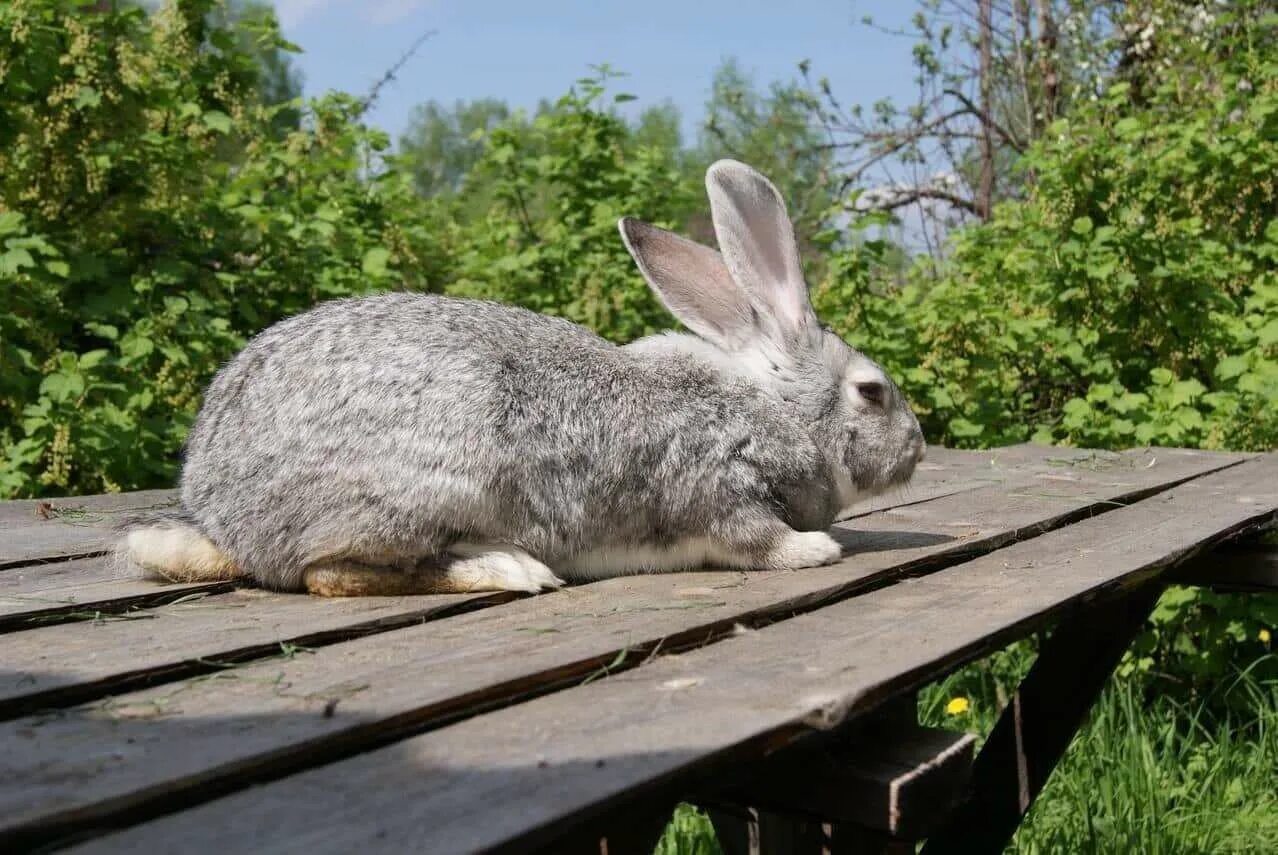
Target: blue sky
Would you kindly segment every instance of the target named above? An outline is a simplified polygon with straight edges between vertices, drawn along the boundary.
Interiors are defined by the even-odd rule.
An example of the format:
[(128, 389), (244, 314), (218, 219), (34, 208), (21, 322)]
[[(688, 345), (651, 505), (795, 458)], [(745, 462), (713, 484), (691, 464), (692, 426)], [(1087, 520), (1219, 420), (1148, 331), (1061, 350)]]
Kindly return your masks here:
[(829, 77), (837, 95), (846, 103), (869, 103), (881, 97), (909, 98), (914, 87), (909, 40), (880, 33), (858, 24), (863, 15), (872, 15), (877, 23), (902, 27), (915, 7), (909, 0), (649, 0), (575, 0), (275, 0), (285, 35), (306, 51), (294, 60), (303, 72), (308, 95), (334, 89), (364, 93), (423, 31), (437, 31), (383, 94), (370, 122), (396, 135), (406, 127), (413, 105), (434, 99), (446, 102), (489, 96), (501, 97), (515, 106), (534, 107), (539, 99), (560, 95), (593, 64), (605, 62), (631, 75), (616, 86), (639, 97), (635, 108), (669, 99), (682, 110), (686, 133), (693, 133), (709, 90), (712, 73), (722, 59), (735, 56), (759, 83), (796, 76), (798, 61), (810, 58), (814, 74)]

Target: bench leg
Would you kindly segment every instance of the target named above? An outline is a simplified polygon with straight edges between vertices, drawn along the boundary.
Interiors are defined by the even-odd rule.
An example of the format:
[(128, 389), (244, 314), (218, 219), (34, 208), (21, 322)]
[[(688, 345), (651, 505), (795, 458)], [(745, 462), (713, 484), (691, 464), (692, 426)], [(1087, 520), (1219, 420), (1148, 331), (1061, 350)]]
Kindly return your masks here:
[(1157, 579), (1108, 602), (1079, 612), (1061, 622), (1042, 648), (1037, 659), (1000, 718), (975, 761), (969, 793), (938, 830), (929, 836), (923, 855), (942, 855), (956, 852), (1001, 853), (1084, 720), (1118, 662), (1144, 624), (1163, 588)]

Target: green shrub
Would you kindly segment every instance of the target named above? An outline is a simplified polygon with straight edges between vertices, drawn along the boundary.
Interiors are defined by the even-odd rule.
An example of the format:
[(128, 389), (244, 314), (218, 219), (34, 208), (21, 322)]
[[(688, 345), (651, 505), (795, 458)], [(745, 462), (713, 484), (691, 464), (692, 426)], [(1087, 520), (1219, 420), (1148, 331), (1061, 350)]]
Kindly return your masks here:
[(282, 130), (277, 117), (301, 104), (266, 105), (260, 96), (258, 61), (247, 47), (287, 48), (269, 15), (244, 24), (217, 24), (212, 2), (169, 3), (150, 15), (137, 6), (105, 10), (54, 0), (18, 0), (0, 11), (0, 258), (0, 496), (109, 491), (161, 484), (172, 479), (177, 453), (203, 387), (217, 367), (262, 326), (326, 298), (391, 286), (430, 288), (442, 263), (441, 247), (448, 234), (402, 173), (381, 167), (388, 139), (360, 124), (361, 102), (338, 94), (305, 106), (302, 127)]
[(907, 288), (879, 291), (865, 278), (862, 246), (848, 263), (833, 262), (831, 278), (817, 289), (832, 321), (841, 307), (855, 307), (840, 326), (900, 373), (932, 440), (971, 448), (1027, 440), (1095, 447), (1162, 445), (1262, 450), (1278, 446), (1278, 273), (1278, 60), (1272, 48), (1273, 15), (1265, 16), (1266, 3), (1242, 2), (1220, 12), (1204, 37), (1179, 24), (1196, 14), (1190, 5), (1168, 15), (1154, 48), (1167, 56), (1154, 80), (1119, 79), (1093, 101), (1082, 101), (1029, 152), (1020, 168), (1033, 177), (1026, 199), (1001, 204), (990, 222), (956, 231), (950, 256), (934, 271), (930, 262), (917, 265)]
[(607, 68), (596, 76), (581, 80), (570, 93), (529, 121), (518, 115), (491, 131), (484, 154), (469, 178), (490, 202), (488, 209), (460, 227), (453, 274), (446, 292), (512, 303), (581, 323), (616, 341), (626, 341), (672, 326), (673, 320), (641, 280), (618, 235), (617, 220), (624, 215), (638, 216), (672, 227), (701, 201), (666, 151), (643, 143), (626, 123), (607, 108), (611, 100), (626, 100), (626, 94), (606, 99)]

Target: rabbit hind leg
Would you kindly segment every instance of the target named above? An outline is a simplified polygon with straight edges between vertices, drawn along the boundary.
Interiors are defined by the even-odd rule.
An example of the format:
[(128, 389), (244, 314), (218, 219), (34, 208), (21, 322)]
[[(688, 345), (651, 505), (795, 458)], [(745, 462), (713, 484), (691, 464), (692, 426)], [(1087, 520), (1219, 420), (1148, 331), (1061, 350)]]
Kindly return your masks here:
[(303, 575), (305, 587), (312, 594), (331, 597), (375, 596), (399, 596), (442, 593), (467, 593), (485, 591), (521, 591), (534, 593), (563, 586), (563, 582), (543, 563), (520, 548), (503, 544), (459, 544), (451, 546), (446, 556), (424, 559), (409, 567), (367, 564), (349, 559), (338, 559), (318, 562), (307, 567)]

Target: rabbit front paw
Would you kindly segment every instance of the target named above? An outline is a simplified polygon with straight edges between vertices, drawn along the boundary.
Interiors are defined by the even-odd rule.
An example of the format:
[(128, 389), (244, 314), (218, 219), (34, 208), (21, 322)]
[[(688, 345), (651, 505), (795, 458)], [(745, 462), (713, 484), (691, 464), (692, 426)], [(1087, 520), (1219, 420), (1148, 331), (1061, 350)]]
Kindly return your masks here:
[(765, 559), (765, 564), (769, 569), (790, 570), (829, 564), (839, 560), (842, 554), (842, 547), (824, 531), (791, 531), (781, 538), (768, 553)]

